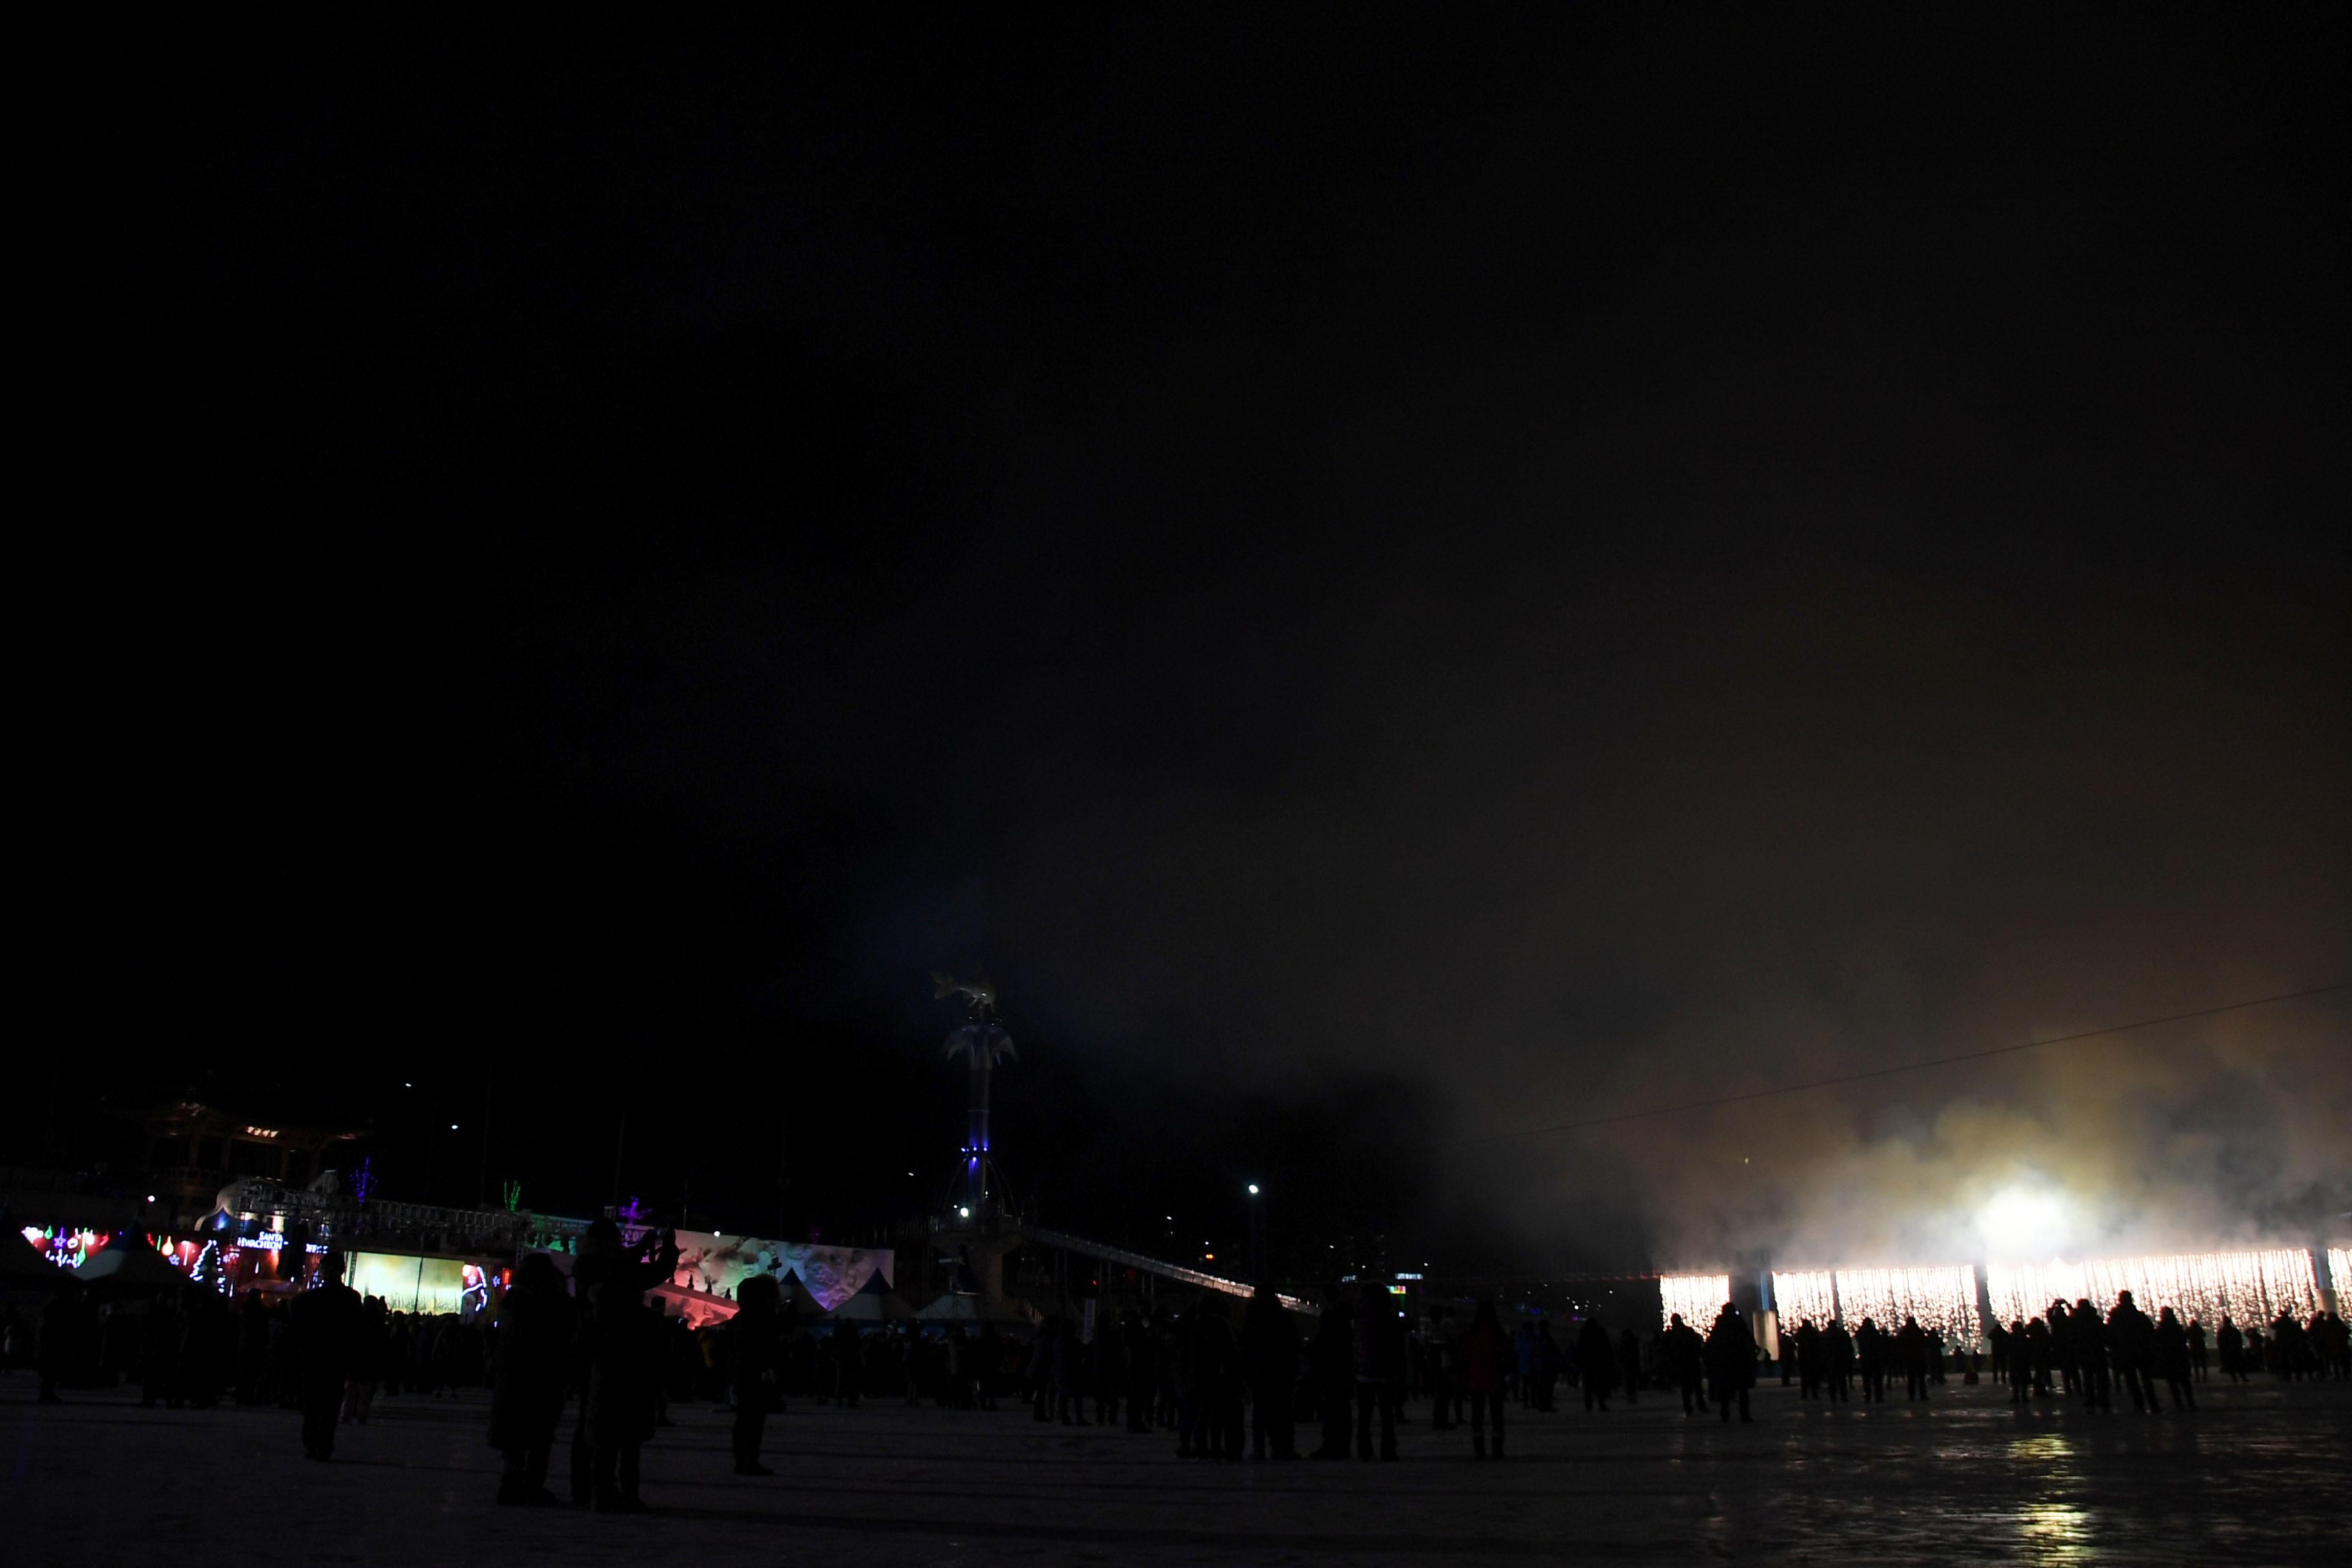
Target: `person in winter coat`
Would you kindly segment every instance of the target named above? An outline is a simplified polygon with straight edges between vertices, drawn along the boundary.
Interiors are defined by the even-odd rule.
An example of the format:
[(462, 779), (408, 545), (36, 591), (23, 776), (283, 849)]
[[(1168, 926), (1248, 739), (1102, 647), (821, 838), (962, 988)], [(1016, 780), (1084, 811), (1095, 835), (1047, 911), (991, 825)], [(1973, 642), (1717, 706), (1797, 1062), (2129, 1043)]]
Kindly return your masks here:
[(2193, 1364), (2189, 1332), (2169, 1306), (2164, 1306), (2155, 1328), (2156, 1369), (2168, 1384), (2173, 1409), (2196, 1408), (2193, 1387)]
[(1532, 1386), (1527, 1401), (1538, 1412), (1549, 1413), (1555, 1409), (1556, 1388), (1563, 1366), (1563, 1349), (1553, 1335), (1549, 1320), (1542, 1320), (1535, 1325), (1529, 1361)]
[(2244, 1335), (2225, 1311), (2216, 1335), (2217, 1352), (2221, 1372), (2228, 1381), (2242, 1383), (2245, 1381)]
[(1845, 1328), (1841, 1318), (1833, 1318), (1824, 1335), (1828, 1371), (1827, 1392), (1830, 1402), (1850, 1403), (1851, 1377), (1855, 1359), (1854, 1339)]
[(1067, 1319), (1057, 1319), (1052, 1326), (1048, 1336), (1046, 1369), (1051, 1384), (1055, 1412), (1061, 1425), (1087, 1425), (1085, 1392), (1087, 1385), (1087, 1348), (1078, 1338), (1075, 1323)]
[(1319, 1321), (1309, 1352), (1310, 1373), (1316, 1384), (1316, 1398), (1322, 1423), (1321, 1442), (1309, 1457), (1318, 1459), (1344, 1459), (1349, 1452), (1350, 1404), (1354, 1391), (1353, 1366), (1353, 1316), (1345, 1296), (1336, 1296), (1328, 1301)]
[(1927, 1336), (1913, 1316), (1906, 1315), (1902, 1328), (1895, 1335), (1895, 1360), (1906, 1376), (1906, 1400), (1916, 1401), (1927, 1398), (1928, 1362)]
[(1140, 1312), (1131, 1308), (1123, 1315), (1119, 1331), (1122, 1342), (1127, 1385), (1127, 1429), (1132, 1433), (1149, 1432), (1159, 1377), (1158, 1342)]
[(625, 1250), (616, 1224), (600, 1217), (581, 1238), (574, 1271), (576, 1300), (573, 1375), (583, 1391), (580, 1420), (575, 1428), (572, 1449), (573, 1500), (606, 1512), (643, 1512), (646, 1506), (639, 1493), (639, 1451), (655, 1432), (656, 1395), (664, 1349), (660, 1321), (644, 1304), (644, 1293), (670, 1279), (679, 1256), (672, 1233), (647, 1238), (634, 1255)]
[(781, 1380), (783, 1342), (782, 1292), (773, 1274), (752, 1274), (737, 1286), (738, 1312), (726, 1325), (729, 1382), (735, 1410), (731, 1444), (735, 1474), (758, 1478), (774, 1473), (760, 1460), (765, 1427)]
[(1633, 1330), (1629, 1327), (1620, 1331), (1617, 1346), (1619, 1371), (1627, 1404), (1631, 1405), (1638, 1403), (1638, 1391), (1643, 1380), (1641, 1352), (1638, 1338)]
[(2136, 1304), (2131, 1291), (2121, 1291), (2107, 1319), (2107, 1333), (2116, 1373), (2124, 1384), (2136, 1410), (2153, 1415), (2159, 1410), (2153, 1378), (2158, 1346), (2156, 1326)]
[(1732, 1403), (1737, 1399), (1742, 1422), (1750, 1421), (1748, 1391), (1755, 1384), (1755, 1345), (1746, 1322), (1732, 1303), (1727, 1302), (1709, 1331), (1706, 1343), (1706, 1362), (1709, 1382), (1725, 1422), (1729, 1422)]
[(293, 1335), (294, 1364), (301, 1416), (305, 1458), (320, 1461), (331, 1459), (347, 1375), (362, 1323), (363, 1310), (359, 1295), (342, 1281), (344, 1257), (339, 1252), (331, 1252), (324, 1259), (318, 1285), (299, 1295), (289, 1311), (289, 1332)]
[(1185, 1338), (1182, 1363), (1185, 1428), (1180, 1436), (1180, 1455), (1221, 1461), (1239, 1458), (1239, 1359), (1232, 1330), (1219, 1302), (1204, 1300), (1194, 1308)]
[(1406, 1341), (1399, 1312), (1377, 1297), (1367, 1297), (1354, 1323), (1354, 1352), (1357, 1411), (1357, 1452), (1360, 1461), (1373, 1458), (1372, 1423), (1377, 1412), (1381, 1428), (1380, 1458), (1390, 1462), (1399, 1458), (1395, 1434), (1408, 1368)]
[(1576, 1342), (1575, 1359), (1586, 1410), (1607, 1412), (1609, 1397), (1615, 1388), (1618, 1368), (1614, 1348), (1605, 1330), (1595, 1320), (1586, 1319), (1580, 1329)]
[(1468, 1394), (1470, 1424), (1475, 1457), (1488, 1458), (1490, 1431), (1492, 1458), (1502, 1459), (1505, 1449), (1504, 1395), (1516, 1358), (1516, 1345), (1501, 1328), (1493, 1301), (1480, 1301), (1471, 1326), (1462, 1336), (1460, 1345), (1464, 1380)]
[(1705, 1343), (1699, 1334), (1677, 1313), (1671, 1315), (1670, 1324), (1664, 1336), (1661, 1360), (1669, 1381), (1679, 1390), (1685, 1416), (1703, 1415), (1707, 1405), (1703, 1382)]
[(1808, 1317), (1803, 1319), (1794, 1336), (1801, 1399), (1813, 1399), (1821, 1394), (1825, 1370), (1825, 1347), (1821, 1329)]
[(1241, 1342), (1242, 1360), (1251, 1395), (1251, 1448), (1254, 1458), (1296, 1458), (1294, 1402), (1300, 1345), (1296, 1325), (1273, 1292), (1261, 1284), (1246, 1304)]
[(575, 1331), (572, 1303), (558, 1268), (545, 1253), (527, 1255), (499, 1307), (488, 1441), (505, 1458), (497, 1499), (499, 1504), (549, 1504), (558, 1500), (545, 1486), (555, 1433), (566, 1398), (570, 1354)]
[(1854, 1343), (1865, 1402), (1884, 1402), (1885, 1363), (1889, 1349), (1888, 1337), (1881, 1331), (1872, 1318), (1865, 1316), (1855, 1333)]
[(2080, 1300), (2068, 1316), (2069, 1336), (2073, 1342), (2073, 1353), (2079, 1369), (2086, 1407), (2106, 1412), (2112, 1408), (2109, 1348), (2105, 1325), (2093, 1303), (2087, 1298)]

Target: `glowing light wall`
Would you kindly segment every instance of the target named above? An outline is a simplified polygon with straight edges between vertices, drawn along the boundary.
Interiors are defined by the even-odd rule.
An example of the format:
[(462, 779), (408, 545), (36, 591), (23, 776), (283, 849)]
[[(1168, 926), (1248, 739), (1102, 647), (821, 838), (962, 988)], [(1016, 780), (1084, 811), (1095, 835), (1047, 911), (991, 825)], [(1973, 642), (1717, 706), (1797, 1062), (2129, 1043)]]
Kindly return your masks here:
[(2329, 1248), (2328, 1255), (2332, 1289), (2336, 1292), (2338, 1313), (2352, 1308), (2352, 1300), (2347, 1300), (2347, 1296), (2352, 1296), (2352, 1249), (2341, 1248)]
[(2226, 1253), (2161, 1256), (2070, 1263), (1988, 1266), (1987, 1284), (1992, 1307), (2004, 1323), (2042, 1315), (2053, 1300), (2091, 1300), (2103, 1311), (2113, 1308), (2118, 1292), (2130, 1289), (2137, 1306), (2153, 1317), (2167, 1305), (2184, 1320), (2197, 1319), (2211, 1329), (2225, 1311), (2242, 1327), (2268, 1321), (2284, 1308), (2305, 1318), (2317, 1308), (2318, 1293), (2313, 1254), (2301, 1248)]
[(1773, 1300), (1778, 1323), (1782, 1332), (1791, 1331), (1810, 1318), (1817, 1326), (1826, 1326), (1836, 1315), (1833, 1273), (1827, 1270), (1775, 1272), (1771, 1275)]
[(1980, 1340), (1976, 1274), (1972, 1265), (1952, 1267), (1840, 1269), (1835, 1272), (1834, 1285), (1839, 1310), (1849, 1328), (1857, 1328), (1865, 1317), (1888, 1332), (1900, 1328), (1906, 1317), (1916, 1317), (1922, 1329), (1939, 1329), (1948, 1348), (1974, 1347)]
[(1685, 1323), (1703, 1333), (1729, 1298), (1730, 1282), (1728, 1274), (1664, 1276), (1659, 1279), (1662, 1300), (1661, 1328), (1669, 1323), (1674, 1314), (1681, 1314)]

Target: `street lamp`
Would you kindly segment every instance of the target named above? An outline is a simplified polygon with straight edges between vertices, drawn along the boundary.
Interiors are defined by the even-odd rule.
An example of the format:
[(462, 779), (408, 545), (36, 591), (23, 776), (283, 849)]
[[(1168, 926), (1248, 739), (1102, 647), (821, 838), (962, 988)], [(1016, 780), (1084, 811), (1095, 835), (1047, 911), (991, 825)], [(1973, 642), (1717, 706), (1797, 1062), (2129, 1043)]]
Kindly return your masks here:
[(1265, 1279), (1264, 1205), (1260, 1201), (1261, 1188), (1256, 1182), (1246, 1184), (1250, 1228), (1250, 1255), (1252, 1283), (1260, 1283)]

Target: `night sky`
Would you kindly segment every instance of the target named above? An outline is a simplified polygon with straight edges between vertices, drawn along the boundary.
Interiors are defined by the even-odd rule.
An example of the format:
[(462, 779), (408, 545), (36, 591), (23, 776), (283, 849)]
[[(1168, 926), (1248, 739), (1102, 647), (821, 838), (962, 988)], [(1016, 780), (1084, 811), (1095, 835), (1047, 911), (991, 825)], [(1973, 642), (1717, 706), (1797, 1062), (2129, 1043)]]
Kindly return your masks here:
[(68, 992), (13, 1142), (79, 1121), (90, 1099), (197, 1098), (373, 1128), (387, 1190), (458, 1202), (512, 1174), (532, 1205), (575, 1214), (622, 1191), (671, 1207), (688, 1174), (719, 1224), (854, 1233), (936, 1199), (962, 1129), (929, 971), (988, 966), (1023, 1056), (998, 1081), (1006, 1171), (1050, 1221), (1141, 1246), (1234, 1236), (1243, 1181), (1264, 1181), (1291, 1249), (1379, 1232), (1404, 1254), (1593, 1264), (1943, 1247), (1990, 1184), (2060, 1182), (2110, 1237), (2289, 1234), (2352, 1206), (2352, 1004), (2336, 996), (1733, 1110), (1497, 1142), (1490, 1135), (2352, 980), (2352, 671), (2346, 605), (2347, 48), (2340, 8), (2149, 6), (2104, 13), (1862, 6), (1470, 16), (1418, 7), (968, 17), (858, 30), (618, 35), (560, 16), (187, 34), (79, 110), (75, 217), (37, 241), (62, 342), (49, 375), (76, 470), (54, 492), (57, 569), (19, 580), (42, 639), (23, 763), (40, 779), (37, 965)]

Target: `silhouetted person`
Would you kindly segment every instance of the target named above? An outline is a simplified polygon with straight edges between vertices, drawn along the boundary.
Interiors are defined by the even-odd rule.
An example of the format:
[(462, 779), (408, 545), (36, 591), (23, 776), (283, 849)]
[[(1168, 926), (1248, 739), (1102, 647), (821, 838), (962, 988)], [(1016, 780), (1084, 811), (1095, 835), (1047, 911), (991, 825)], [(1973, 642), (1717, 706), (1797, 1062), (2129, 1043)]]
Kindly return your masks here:
[(1095, 1405), (1095, 1424), (1104, 1426), (1117, 1425), (1127, 1382), (1124, 1337), (1105, 1314), (1093, 1343), (1089, 1347), (1089, 1373)]
[(2053, 1337), (2050, 1323), (2044, 1318), (2037, 1317), (2027, 1325), (2028, 1352), (2032, 1366), (2032, 1390), (2036, 1395), (2046, 1396), (2052, 1394), (2054, 1363)]
[(1749, 1391), (1756, 1382), (1756, 1346), (1746, 1321), (1732, 1303), (1727, 1302), (1711, 1326), (1706, 1342), (1706, 1360), (1709, 1384), (1725, 1422), (1729, 1422), (1732, 1404), (1738, 1402), (1740, 1421), (1750, 1421)]
[(2245, 1381), (2244, 1335), (2225, 1311), (2216, 1336), (2218, 1357), (2223, 1375), (2231, 1382), (2242, 1383)]
[(1355, 1363), (1358, 1458), (1368, 1461), (1373, 1458), (1372, 1429), (1375, 1414), (1380, 1423), (1380, 1458), (1385, 1461), (1397, 1459), (1396, 1426), (1408, 1370), (1406, 1340), (1398, 1311), (1376, 1297), (1367, 1297), (1355, 1323)]
[(734, 1474), (757, 1477), (774, 1473), (761, 1462), (764, 1431), (782, 1372), (783, 1323), (781, 1288), (773, 1275), (757, 1273), (743, 1279), (737, 1288), (738, 1312), (726, 1327), (729, 1383), (735, 1407), (731, 1441)]
[(566, 1397), (574, 1329), (572, 1306), (560, 1271), (546, 1254), (526, 1255), (498, 1309), (496, 1351), (488, 1441), (504, 1458), (497, 1501), (501, 1504), (547, 1504), (559, 1500), (545, 1486), (556, 1431)]
[(2130, 1290), (2119, 1292), (2116, 1306), (2111, 1310), (2106, 1324), (2110, 1352), (2117, 1376), (2124, 1384), (2135, 1409), (2154, 1415), (2159, 1408), (2153, 1379), (2158, 1345), (2155, 1324), (2137, 1307)]
[(2273, 1322), (2268, 1339), (2275, 1356), (2270, 1370), (2282, 1381), (2300, 1381), (2305, 1370), (2305, 1335), (2303, 1328), (2289, 1310), (2283, 1308)]
[(1047, 1370), (1051, 1380), (1055, 1413), (1061, 1425), (1088, 1425), (1086, 1408), (1086, 1351), (1072, 1320), (1059, 1319), (1051, 1327), (1047, 1339), (1048, 1347)]
[(1245, 1307), (1241, 1349), (1251, 1397), (1251, 1449), (1255, 1458), (1296, 1458), (1295, 1393), (1300, 1345), (1297, 1327), (1270, 1288), (1260, 1285)]
[(1622, 1330), (1617, 1345), (1619, 1369), (1627, 1404), (1631, 1405), (1638, 1403), (1638, 1392), (1643, 1377), (1639, 1340), (1631, 1327)]
[(1127, 1429), (1140, 1434), (1150, 1430), (1150, 1410), (1158, 1381), (1157, 1342), (1141, 1313), (1130, 1308), (1122, 1317), (1119, 1331), (1123, 1346), (1124, 1369), (1127, 1379)]
[(1517, 1356), (1517, 1344), (1502, 1329), (1492, 1300), (1480, 1301), (1473, 1321), (1459, 1342), (1469, 1409), (1468, 1417), (1475, 1457), (1501, 1459), (1505, 1453), (1504, 1407), (1507, 1389)]
[(1927, 1398), (1928, 1359), (1927, 1336), (1913, 1316), (1906, 1315), (1903, 1325), (1895, 1337), (1895, 1357), (1905, 1375), (1907, 1401), (1916, 1401)]
[(2208, 1352), (2208, 1336), (2200, 1320), (2191, 1319), (2187, 1325), (2185, 1336), (2191, 1363), (2194, 1381), (2201, 1383), (2207, 1381), (2209, 1369)]
[[(2056, 1376), (2055, 1387), (2065, 1398), (2072, 1399), (2083, 1392), (2084, 1375), (2081, 1357), (2081, 1344), (2071, 1310), (2063, 1300), (2053, 1300), (2046, 1315), (2053, 1370)], [(2052, 1391), (2045, 1384), (2045, 1392)]]
[(2155, 1366), (2168, 1384), (2173, 1409), (2195, 1408), (2190, 1342), (2188, 1330), (2181, 1324), (2170, 1306), (2164, 1306), (2155, 1327)]
[(363, 1308), (358, 1294), (342, 1282), (343, 1258), (340, 1252), (330, 1252), (324, 1259), (316, 1286), (299, 1294), (289, 1311), (289, 1332), (294, 1336), (294, 1370), (298, 1385), (305, 1457), (315, 1461), (331, 1459), (345, 1385), (358, 1336), (363, 1326)]
[(1664, 1335), (1661, 1349), (1662, 1368), (1672, 1384), (1679, 1390), (1685, 1416), (1703, 1415), (1708, 1405), (1704, 1387), (1705, 1343), (1698, 1332), (1675, 1313)]
[(1865, 1403), (1884, 1401), (1885, 1362), (1888, 1350), (1886, 1339), (1871, 1318), (1865, 1316), (1854, 1336), (1856, 1353)]
[(1618, 1370), (1615, 1353), (1606, 1331), (1594, 1320), (1587, 1317), (1580, 1330), (1576, 1344), (1575, 1360), (1587, 1411), (1607, 1412), (1610, 1394), (1613, 1391)]
[(668, 1279), (678, 1258), (673, 1236), (647, 1239), (635, 1257), (625, 1253), (616, 1224), (600, 1216), (582, 1237), (575, 1267), (579, 1325), (575, 1366), (584, 1386), (582, 1416), (573, 1442), (573, 1500), (585, 1500), (598, 1511), (639, 1512), (646, 1509), (639, 1491), (641, 1447), (656, 1432), (656, 1380), (660, 1375), (663, 1349), (659, 1320), (643, 1305), (644, 1293)]
[(1850, 1382), (1855, 1357), (1855, 1350), (1853, 1337), (1845, 1328), (1841, 1318), (1833, 1318), (1823, 1335), (1827, 1362), (1827, 1394), (1831, 1402), (1850, 1403)]
[(853, 1408), (858, 1405), (863, 1384), (865, 1362), (863, 1342), (856, 1324), (845, 1320), (834, 1323), (831, 1340), (834, 1394), (838, 1405)]
[(2089, 1300), (2083, 1298), (2068, 1314), (2069, 1331), (2084, 1389), (2086, 1407), (2105, 1411), (2112, 1409), (2107, 1337), (2104, 1322)]
[[(1550, 1321), (1547, 1319), (1534, 1324), (1528, 1344), (1527, 1364), (1528, 1368), (1528, 1401), (1537, 1411), (1549, 1413), (1555, 1409), (1556, 1389), (1563, 1363), (1564, 1351), (1552, 1333)], [(1512, 1341), (1515, 1358), (1519, 1346), (1515, 1334)]]
[(1803, 1319), (1794, 1336), (1795, 1355), (1799, 1370), (1801, 1399), (1811, 1400), (1821, 1393), (1825, 1369), (1825, 1347), (1821, 1331), (1809, 1317)]
[(1320, 1444), (1310, 1457), (1320, 1459), (1338, 1459), (1349, 1457), (1351, 1404), (1354, 1389), (1353, 1366), (1353, 1315), (1346, 1298), (1336, 1295), (1327, 1303), (1309, 1350), (1309, 1362), (1323, 1427)]
[(2011, 1400), (2012, 1405), (2023, 1405), (2028, 1401), (2033, 1381), (2034, 1338), (2022, 1319), (2016, 1319), (2004, 1337), (2003, 1345), (2009, 1359), (2005, 1372), (2012, 1390)]
[(176, 1290), (159, 1295), (146, 1314), (137, 1368), (142, 1387), (141, 1406), (152, 1407), (160, 1401), (175, 1409), (181, 1405), (178, 1373), (182, 1316), (177, 1298), (188, 1292)]

